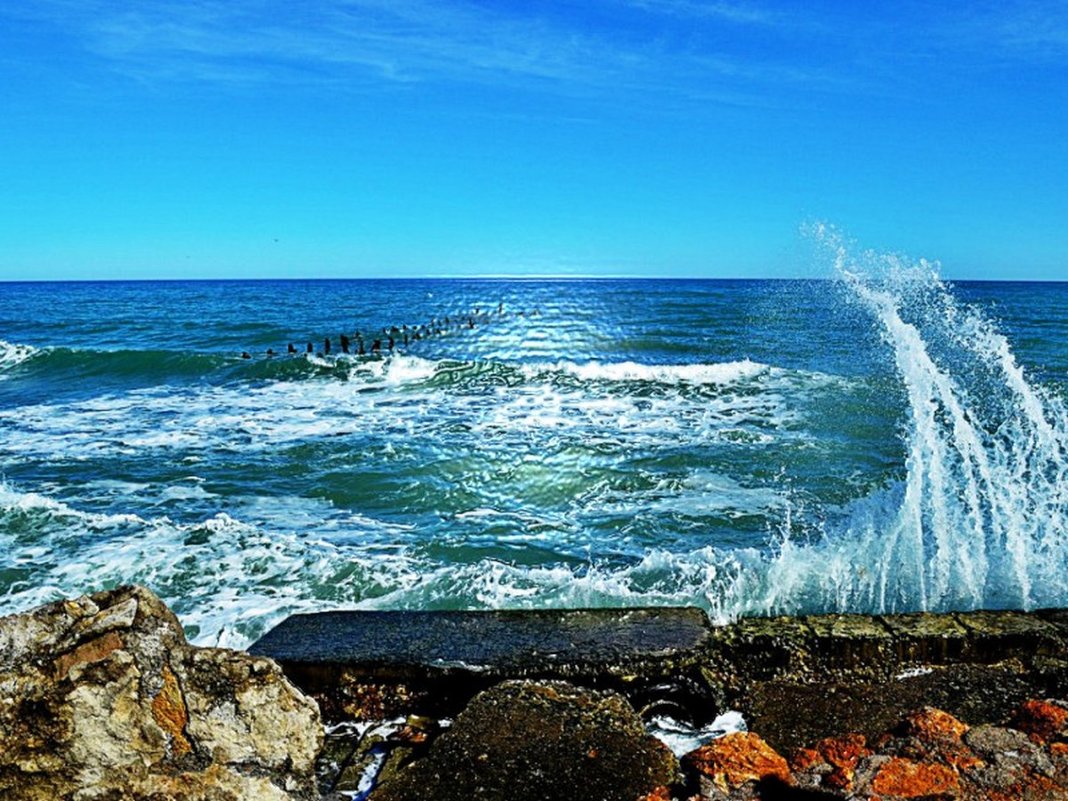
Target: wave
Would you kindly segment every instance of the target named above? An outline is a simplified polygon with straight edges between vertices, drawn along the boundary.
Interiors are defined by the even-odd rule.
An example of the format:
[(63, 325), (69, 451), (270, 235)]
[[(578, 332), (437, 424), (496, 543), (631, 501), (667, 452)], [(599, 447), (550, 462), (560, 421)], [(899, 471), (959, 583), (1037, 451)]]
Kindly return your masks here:
[(162, 350), (124, 350), (82, 349), (52, 346), (37, 348), (25, 345), (9, 346), (14, 356), (8, 360), (2, 346), (8, 343), (0, 343), (0, 369), (31, 377), (43, 375), (63, 375), (76, 374), (81, 377), (130, 376), (141, 376), (152, 379), (168, 376), (195, 376), (208, 374), (228, 364), (232, 364), (235, 360), (216, 354)]
[(740, 554), (728, 592), (709, 599), (723, 617), (805, 611), (896, 611), (1063, 606), (1068, 600), (1068, 414), (1060, 398), (1028, 380), (1007, 339), (981, 311), (961, 304), (937, 275), (937, 266), (925, 261), (912, 264), (895, 255), (864, 252), (854, 255), (839, 233), (821, 226), (816, 235), (833, 255), (836, 270), (853, 301), (871, 315), (889, 352), (908, 399), (902, 434), (906, 453), (906, 478), (851, 505), (842, 524), (825, 531), (817, 544), (799, 543), (784, 535), (772, 554)]
[(10, 343), (0, 339), (0, 378), (2, 378), (4, 372), (8, 371), (32, 358), (40, 352), (37, 348), (28, 345), (15, 343)]
[(152, 587), (176, 612), (197, 644), (243, 648), (286, 615), (325, 608), (383, 609), (596, 607), (693, 603), (695, 590), (719, 579), (722, 556), (711, 549), (684, 555), (652, 550), (634, 564), (620, 567), (555, 564), (528, 567), (491, 558), (451, 564), (435, 560), (410, 545), (399, 545), (395, 526), (361, 516), (343, 547), (327, 539), (260, 527), (221, 513), (196, 523), (178, 524), (166, 517), (144, 518), (137, 515), (88, 513), (36, 493), (23, 493), (0, 483), (0, 614), (133, 581)]
[[(768, 442), (771, 435), (803, 436), (803, 431), (787, 431), (820, 379), (748, 362), (719, 365), (675, 365), (649, 369), (647, 375), (660, 383), (575, 378), (571, 363), (527, 367), (491, 362), (432, 361), (408, 356), (348, 363), (346, 380), (309, 381), (302, 375), (252, 383), (146, 387), (65, 401), (49, 397), (47, 402), (0, 410), (0, 423), (7, 432), (0, 454), (18, 458), (97, 458), (107, 454), (129, 455), (144, 449), (256, 451), (303, 441), (406, 428), (406, 439), (440, 443), (460, 430), (481, 432), (489, 440), (526, 448), (530, 431), (572, 432), (588, 443), (611, 440), (636, 450), (661, 446), (681, 447), (720, 437), (753, 443)], [(613, 367), (598, 364), (593, 376), (618, 375)]]
[(132, 582), (151, 586), (179, 614), (189, 634), (197, 643), (243, 648), (275, 621), (294, 611), (307, 610), (329, 598), (342, 596), (355, 580), (363, 593), (373, 592), (376, 565), (362, 563), (350, 553), (341, 558), (336, 548), (322, 541), (302, 539), (291, 533), (263, 531), (222, 513), (194, 524), (176, 524), (166, 517), (146, 518), (130, 514), (87, 513), (37, 493), (22, 493), (0, 483), (0, 610), (12, 611), (74, 595)]
[(670, 385), (721, 385), (755, 378), (775, 368), (748, 359), (718, 363), (644, 364), (633, 362), (580, 362), (564, 361), (537, 363), (443, 359), (433, 360), (410, 354), (372, 356), (303, 354), (243, 359), (235, 355), (155, 349), (82, 349), (63, 347), (36, 347), (0, 341), (0, 372), (11, 372), (20, 367), (19, 374), (30, 375), (74, 373), (82, 377), (138, 377), (149, 381), (174, 377), (253, 381), (328, 378), (399, 385), (432, 382), (441, 385), (513, 384), (568, 379), (591, 382), (640, 383)]
[(555, 372), (563, 373), (585, 381), (626, 382), (640, 382), (662, 384), (720, 385), (754, 378), (772, 370), (770, 366), (746, 359), (737, 361), (717, 363), (669, 364), (642, 364), (629, 361), (614, 363), (591, 362), (579, 363), (564, 361), (546, 365), (533, 365), (524, 369), (524, 373), (533, 377)]

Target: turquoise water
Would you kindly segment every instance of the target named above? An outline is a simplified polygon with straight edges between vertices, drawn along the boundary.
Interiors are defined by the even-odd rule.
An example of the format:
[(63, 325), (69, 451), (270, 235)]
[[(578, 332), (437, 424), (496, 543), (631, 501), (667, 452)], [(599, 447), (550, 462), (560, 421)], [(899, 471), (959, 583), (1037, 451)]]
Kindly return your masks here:
[[(292, 611), (338, 607), (449, 608), (697, 603), (719, 618), (772, 612), (1042, 606), (1068, 603), (1068, 429), (1063, 403), (1068, 385), (1068, 284), (942, 284), (926, 265), (900, 265), (891, 257), (852, 257), (842, 250), (833, 281), (385, 281), (0, 284), (0, 613), (123, 582), (145, 582), (173, 605), (198, 642), (240, 646)], [(443, 332), (365, 357), (337, 353), (340, 335), (422, 324), (447, 316)], [(288, 342), (321, 350), (329, 335), (331, 355), (284, 354)]]

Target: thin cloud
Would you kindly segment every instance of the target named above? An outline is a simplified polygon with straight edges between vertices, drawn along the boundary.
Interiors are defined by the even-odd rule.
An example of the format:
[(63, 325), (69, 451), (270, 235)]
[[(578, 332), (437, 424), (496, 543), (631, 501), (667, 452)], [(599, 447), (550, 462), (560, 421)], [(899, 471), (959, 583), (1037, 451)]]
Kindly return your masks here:
[(653, 13), (666, 14), (682, 17), (717, 20), (746, 25), (767, 25), (778, 24), (785, 19), (782, 15), (751, 3), (723, 2), (700, 2), (696, 0), (626, 0), (629, 6)]
[(1056, 56), (1068, 56), (1068, 9), (1061, 3), (1029, 2), (1000, 3), (997, 7), (978, 7), (958, 25), (958, 31), (966, 40), (970, 39), (978, 45), (998, 47), (1019, 57), (1028, 58), (1046, 58)]
[[(705, 95), (716, 88), (733, 96), (761, 96), (762, 88), (781, 81), (827, 83), (827, 75), (735, 55), (688, 51), (636, 26), (599, 29), (596, 33), (545, 16), (508, 14), (475, 5), (430, 3), (422, 0), (351, 0), (282, 6), (284, 13), (267, 0), (179, 2), (171, 1), (118, 4), (99, 0), (43, 0), (0, 12), (64, 30), (115, 69), (142, 80), (187, 80), (229, 84), (281, 81), (344, 84), (353, 88), (432, 81), (470, 82), (541, 88), (580, 94), (659, 93), (676, 96)], [(702, 13), (732, 23), (759, 24), (772, 18), (754, 6), (723, 2), (705, 5), (678, 0), (633, 0), (636, 6), (673, 13)]]

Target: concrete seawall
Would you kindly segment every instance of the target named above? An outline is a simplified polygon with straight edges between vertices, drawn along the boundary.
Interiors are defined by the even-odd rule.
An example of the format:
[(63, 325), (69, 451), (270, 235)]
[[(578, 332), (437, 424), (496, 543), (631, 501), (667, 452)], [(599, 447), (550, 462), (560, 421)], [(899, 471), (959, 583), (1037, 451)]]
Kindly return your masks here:
[(1025, 698), (1068, 695), (1068, 610), (886, 615), (835, 615), (745, 619), (723, 627), (712, 626), (703, 612), (693, 608), (646, 608), (642, 609), (481, 612), (337, 612), (292, 616), (248, 649), (254, 654), (274, 657), (294, 684), (317, 699), (328, 720), (381, 718), (400, 714), (453, 715), (477, 692), (503, 680), (515, 678), (565, 679), (575, 684), (621, 691), (640, 710), (662, 709), (695, 722), (706, 721), (729, 707), (743, 712), (750, 726), (777, 748), (788, 749), (845, 731), (877, 733), (920, 706), (935, 705), (973, 723), (1001, 720)]

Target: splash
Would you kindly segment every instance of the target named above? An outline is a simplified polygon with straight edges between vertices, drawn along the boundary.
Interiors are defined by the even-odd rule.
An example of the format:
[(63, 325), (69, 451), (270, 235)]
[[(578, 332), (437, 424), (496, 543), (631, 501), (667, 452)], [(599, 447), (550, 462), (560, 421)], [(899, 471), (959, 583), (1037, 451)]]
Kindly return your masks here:
[(758, 557), (758, 565), (741, 554), (733, 585), (723, 597), (709, 600), (724, 618), (743, 613), (814, 611), (882, 611), (1020, 608), (1063, 605), (1068, 594), (1068, 420), (1062, 400), (1027, 379), (1005, 336), (979, 310), (959, 303), (938, 276), (938, 264), (867, 251), (855, 256), (839, 232), (820, 225), (814, 235), (833, 255), (835, 271), (851, 299), (871, 315), (890, 351), (909, 405), (902, 431), (906, 455), (905, 480), (854, 505), (846, 523), (810, 546), (783, 539), (772, 558)]

